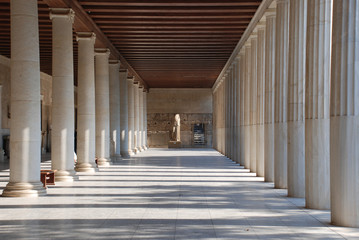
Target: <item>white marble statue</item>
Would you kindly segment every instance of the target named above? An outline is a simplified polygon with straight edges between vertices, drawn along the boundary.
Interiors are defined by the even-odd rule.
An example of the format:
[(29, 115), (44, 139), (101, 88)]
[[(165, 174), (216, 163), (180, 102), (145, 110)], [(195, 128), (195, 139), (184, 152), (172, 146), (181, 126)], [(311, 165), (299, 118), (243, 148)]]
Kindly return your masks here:
[(172, 137), (174, 141), (180, 141), (180, 116), (181, 115), (177, 114), (175, 115), (175, 119), (173, 127), (172, 136), (174, 137)]

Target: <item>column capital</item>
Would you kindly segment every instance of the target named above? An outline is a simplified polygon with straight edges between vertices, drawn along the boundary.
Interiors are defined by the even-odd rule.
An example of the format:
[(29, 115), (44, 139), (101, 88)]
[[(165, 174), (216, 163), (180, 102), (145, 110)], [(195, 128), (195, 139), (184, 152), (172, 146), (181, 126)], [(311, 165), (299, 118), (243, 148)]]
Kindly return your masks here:
[(135, 77), (128, 77), (127, 80), (128, 82), (133, 83), (134, 83)]
[(110, 65), (120, 65), (120, 61), (118, 60), (114, 60), (110, 59), (109, 62)]
[(71, 8), (50, 8), (50, 15), (49, 13), (50, 20), (53, 20), (55, 18), (64, 18), (70, 21), (71, 21), (72, 25), (74, 23), (75, 13)]
[(276, 17), (276, 8), (269, 8), (265, 11), (264, 16), (265, 18), (269, 18), (272, 17), (270, 18)]
[(104, 55), (108, 57), (109, 57), (110, 53), (110, 50), (107, 48), (95, 48), (95, 56)]
[(96, 39), (96, 34), (93, 32), (77, 32), (76, 35), (76, 39), (77, 41), (84, 40), (88, 40), (93, 41), (94, 44)]
[(289, 0), (276, 0), (276, 3), (279, 4), (289, 4)]

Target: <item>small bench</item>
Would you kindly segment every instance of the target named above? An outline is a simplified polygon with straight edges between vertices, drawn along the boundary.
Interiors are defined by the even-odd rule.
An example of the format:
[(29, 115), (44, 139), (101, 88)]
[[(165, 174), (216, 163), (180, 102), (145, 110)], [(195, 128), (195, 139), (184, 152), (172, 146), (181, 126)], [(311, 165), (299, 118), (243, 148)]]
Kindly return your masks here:
[(46, 188), (48, 184), (49, 185), (55, 185), (55, 172), (52, 170), (41, 170), (41, 182), (42, 182), (44, 187)]

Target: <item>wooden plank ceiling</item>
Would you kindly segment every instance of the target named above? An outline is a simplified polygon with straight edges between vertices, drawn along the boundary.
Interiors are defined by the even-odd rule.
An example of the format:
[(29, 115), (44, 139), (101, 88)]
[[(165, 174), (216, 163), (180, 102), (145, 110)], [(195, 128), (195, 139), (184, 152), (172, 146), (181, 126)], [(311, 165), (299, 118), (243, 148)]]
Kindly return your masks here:
[[(125, 67), (133, 67), (130, 72), (150, 87), (190, 88), (194, 87), (207, 88), (212, 87), (216, 79), (259, 6), (262, 0), (125, 0), (39, 0), (40, 51), (41, 61), (41, 70), (51, 74), (51, 23), (48, 17), (48, 7), (73, 7), (77, 17), (82, 19), (82, 26), (74, 26), (74, 31), (84, 30), (85, 22), (90, 19), (93, 25), (89, 24), (88, 30), (100, 32), (104, 35), (95, 44), (100, 47), (113, 47), (118, 52), (113, 54), (111, 58), (120, 58)], [(0, 55), (10, 56), (9, 0), (0, 0)], [(76, 60), (77, 44), (74, 40), (75, 55)]]

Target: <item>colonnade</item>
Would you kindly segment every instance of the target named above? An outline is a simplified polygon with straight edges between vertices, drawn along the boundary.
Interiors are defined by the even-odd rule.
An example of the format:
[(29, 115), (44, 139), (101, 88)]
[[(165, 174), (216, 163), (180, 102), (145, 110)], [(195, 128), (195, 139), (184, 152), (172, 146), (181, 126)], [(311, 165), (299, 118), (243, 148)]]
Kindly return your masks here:
[(359, 122), (359, 38), (357, 33), (359, 29), (359, 0), (267, 0), (267, 8), (259, 18), (251, 23), (252, 29), (238, 46), (213, 89), (214, 113), (214, 147), (224, 155), (270, 182), (274, 182), (274, 187), (288, 189), (288, 197), (306, 198), (306, 207), (317, 209), (331, 209), (332, 221), (336, 225), (359, 227)]
[[(54, 171), (56, 181), (74, 181), (76, 177), (75, 172), (95, 172), (98, 166), (105, 166), (121, 157), (128, 157), (134, 153), (147, 149), (146, 97), (147, 91), (135, 78), (129, 78), (127, 69), (121, 69), (119, 60), (109, 60), (110, 52), (107, 48), (95, 48), (96, 35), (91, 32), (76, 32), (76, 38), (78, 43), (77, 116), (75, 116), (74, 93), (73, 34), (72, 26), (74, 22), (75, 12), (70, 9), (54, 8), (49, 10), (52, 23), (53, 55), (52, 66), (53, 81), (52, 90), (52, 135), (51, 164)], [(1, 195), (9, 197), (33, 197), (47, 194), (40, 181), (41, 143), (40, 79), (39, 56), (39, 41), (37, 0), (11, 0), (11, 112), (10, 161), (10, 180)], [(77, 119), (77, 146), (75, 150), (75, 119)], [(74, 164), (74, 151), (77, 155), (77, 162)]]

